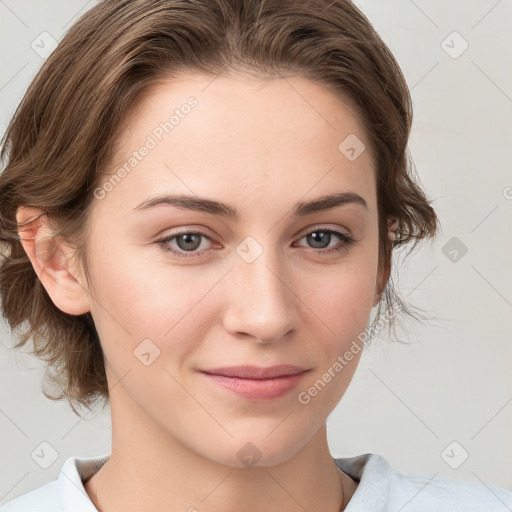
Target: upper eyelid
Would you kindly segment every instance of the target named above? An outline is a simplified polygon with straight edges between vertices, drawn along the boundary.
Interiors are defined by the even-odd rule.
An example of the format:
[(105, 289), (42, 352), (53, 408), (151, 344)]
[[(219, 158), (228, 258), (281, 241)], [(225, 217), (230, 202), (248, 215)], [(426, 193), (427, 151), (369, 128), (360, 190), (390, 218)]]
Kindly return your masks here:
[(341, 232), (343, 234), (347, 236), (352, 237), (351, 231), (346, 228), (335, 227), (318, 224), (318, 225), (308, 228), (304, 231), (301, 231), (301, 238), (312, 232), (324, 230), (327, 231)]
[[(334, 234), (339, 233), (352, 241), (356, 241), (352, 234), (339, 227), (328, 227), (320, 225), (317, 225), (300, 232), (297, 240), (300, 240), (312, 232), (324, 230), (324, 231), (333, 232)], [(165, 240), (168, 242), (184, 234), (197, 234), (207, 239), (214, 244), (216, 243), (214, 238), (201, 230), (204, 228), (198, 229), (190, 228), (186, 228), (177, 232), (162, 236), (157, 241)], [(196, 253), (200, 253), (209, 249), (205, 249), (198, 251), (190, 251), (191, 254)]]
[[(345, 228), (335, 227), (320, 224), (300, 231), (298, 236), (301, 238), (313, 232), (322, 230), (340, 232), (347, 236), (352, 237), (351, 231)], [(176, 232), (165, 235), (159, 238), (170, 238), (179, 236), (183, 234), (199, 234), (213, 241), (215, 237), (210, 235), (203, 230), (206, 228), (184, 228)]]

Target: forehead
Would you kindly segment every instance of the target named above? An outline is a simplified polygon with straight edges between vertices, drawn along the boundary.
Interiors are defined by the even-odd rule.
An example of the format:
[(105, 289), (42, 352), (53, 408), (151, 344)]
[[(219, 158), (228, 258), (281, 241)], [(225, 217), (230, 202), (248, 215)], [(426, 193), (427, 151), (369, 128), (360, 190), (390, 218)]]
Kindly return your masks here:
[(304, 196), (349, 189), (364, 196), (370, 204), (374, 201), (375, 188), (374, 163), (365, 129), (354, 107), (320, 84), (301, 77), (263, 79), (190, 74), (159, 82), (150, 88), (131, 110), (124, 120), (118, 134), (115, 156), (107, 172), (112, 174), (124, 166), (123, 179), (109, 195), (123, 198), (126, 204), (132, 204), (147, 194), (172, 191), (229, 197), (255, 195), (257, 190), (265, 187), (268, 196), (285, 191), (297, 200)]

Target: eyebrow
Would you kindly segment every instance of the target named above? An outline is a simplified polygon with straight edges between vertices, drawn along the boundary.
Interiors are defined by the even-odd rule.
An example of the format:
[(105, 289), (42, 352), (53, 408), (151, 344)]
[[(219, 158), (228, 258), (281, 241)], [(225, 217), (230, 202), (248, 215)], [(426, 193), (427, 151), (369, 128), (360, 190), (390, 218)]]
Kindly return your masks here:
[[(162, 195), (145, 200), (131, 211), (143, 211), (155, 206), (166, 205), (170, 205), (185, 209), (203, 212), (218, 216), (231, 218), (235, 220), (239, 218), (239, 214), (236, 209), (225, 203), (189, 195)], [(297, 203), (291, 214), (295, 217), (300, 217), (317, 212), (329, 210), (343, 205), (352, 204), (362, 205), (367, 211), (368, 205), (364, 198), (353, 192), (340, 192), (335, 194), (325, 195), (312, 200)]]

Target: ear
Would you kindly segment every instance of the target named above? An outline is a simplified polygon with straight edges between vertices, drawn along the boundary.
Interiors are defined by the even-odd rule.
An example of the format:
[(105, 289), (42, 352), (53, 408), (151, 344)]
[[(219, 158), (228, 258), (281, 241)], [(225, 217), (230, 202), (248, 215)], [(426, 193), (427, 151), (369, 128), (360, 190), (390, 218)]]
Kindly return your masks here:
[(20, 240), (25, 251), (28, 256), (39, 279), (53, 302), (61, 311), (73, 315), (79, 315), (90, 311), (90, 295), (86, 284), (82, 284), (77, 278), (77, 273), (74, 269), (79, 267), (70, 245), (58, 237), (54, 236), (47, 217), (43, 211), (32, 207), (22, 206), (17, 209), (16, 218)]
[[(373, 308), (377, 305), (380, 300), (389, 279), (390, 274), (391, 270), (391, 263), (385, 267), (379, 264), (375, 295), (374, 297)], [(393, 241), (397, 238), (398, 219), (394, 217), (390, 217), (387, 222), (388, 234), (389, 239)], [(390, 263), (391, 261), (391, 254), (390, 256)]]
[(384, 291), (386, 285), (389, 279), (391, 268), (389, 265), (387, 268), (379, 268), (374, 299), (372, 307), (375, 307), (379, 302)]

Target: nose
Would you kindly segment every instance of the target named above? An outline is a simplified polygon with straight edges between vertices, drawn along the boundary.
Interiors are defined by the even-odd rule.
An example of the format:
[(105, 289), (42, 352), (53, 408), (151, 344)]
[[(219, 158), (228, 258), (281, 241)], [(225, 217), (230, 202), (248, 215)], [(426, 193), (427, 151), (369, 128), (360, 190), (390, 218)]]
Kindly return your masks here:
[(256, 260), (250, 263), (236, 255), (234, 265), (224, 285), (228, 299), (224, 315), (224, 326), (227, 331), (236, 336), (250, 338), (262, 343), (278, 342), (298, 326), (299, 315), (297, 309), (300, 300), (294, 292), (294, 287), (289, 274), (284, 269), (284, 262), (280, 262), (274, 251), (266, 249)]

